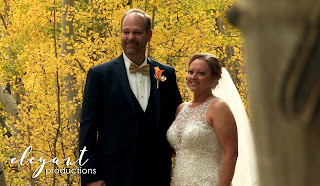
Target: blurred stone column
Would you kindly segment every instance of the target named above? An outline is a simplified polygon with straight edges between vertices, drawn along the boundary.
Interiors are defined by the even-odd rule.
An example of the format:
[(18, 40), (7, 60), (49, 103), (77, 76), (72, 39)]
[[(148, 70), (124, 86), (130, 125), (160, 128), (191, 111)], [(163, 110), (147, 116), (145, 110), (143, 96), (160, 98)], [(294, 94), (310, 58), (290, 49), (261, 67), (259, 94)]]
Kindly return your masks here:
[(249, 94), (253, 119), (252, 123), (256, 139), (260, 179), (263, 186), (320, 186), (319, 170), (320, 164), (320, 0), (239, 0), (228, 15), (230, 22), (239, 27), (242, 32), (245, 42), (245, 53), (247, 62)]

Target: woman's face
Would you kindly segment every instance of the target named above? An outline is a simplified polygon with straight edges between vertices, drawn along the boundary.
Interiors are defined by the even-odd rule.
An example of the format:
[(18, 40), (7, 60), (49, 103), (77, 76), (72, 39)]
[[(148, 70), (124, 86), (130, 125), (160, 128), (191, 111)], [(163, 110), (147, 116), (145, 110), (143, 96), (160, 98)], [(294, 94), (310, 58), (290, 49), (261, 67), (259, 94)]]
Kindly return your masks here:
[(187, 84), (190, 89), (195, 93), (201, 93), (207, 91), (211, 91), (213, 82), (213, 78), (214, 79), (209, 66), (206, 61), (205, 61), (201, 59), (196, 59), (190, 64), (187, 77)]

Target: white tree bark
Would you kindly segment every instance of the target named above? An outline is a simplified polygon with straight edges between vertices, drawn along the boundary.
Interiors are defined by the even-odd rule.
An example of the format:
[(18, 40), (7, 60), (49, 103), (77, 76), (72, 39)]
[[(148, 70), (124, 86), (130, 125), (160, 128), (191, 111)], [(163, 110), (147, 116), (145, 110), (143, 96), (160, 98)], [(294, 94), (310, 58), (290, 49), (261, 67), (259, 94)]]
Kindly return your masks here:
[(0, 101), (10, 115), (17, 115), (19, 112), (19, 110), (17, 106), (16, 102), (13, 97), (9, 92), (9, 91), (5, 89), (5, 87), (0, 84)]
[[(17, 106), (17, 104), (13, 97), (8, 90), (4, 89), (6, 88), (0, 84), (0, 102), (5, 108), (8, 114), (14, 116), (15, 120), (17, 120), (21, 121), (21, 120), (18, 114), (19, 114), (19, 110)], [(0, 162), (0, 185), (6, 186), (7, 185), (6, 183), (5, 176), (2, 164)], [(12, 130), (12, 134), (15, 139), (17, 138), (17, 135), (19, 132), (13, 124), (11, 126)]]
[[(65, 55), (73, 55), (75, 53), (73, 44), (74, 38), (74, 12), (75, 12), (74, 8), (75, 0), (62, 0), (62, 16), (61, 23), (62, 31), (61, 38), (62, 36), (61, 45), (61, 54), (63, 59)], [(71, 133), (74, 134), (78, 129), (78, 122), (80, 122), (81, 108), (81, 101), (77, 98), (79, 91), (79, 87), (76, 86), (77, 84), (76, 76), (69, 74), (63, 78), (66, 83), (66, 101), (74, 105), (76, 109), (71, 111), (74, 113), (70, 113), (69, 120), (70, 128), (72, 129)], [(77, 158), (79, 156), (78, 147), (78, 142), (76, 139), (73, 144), (74, 153)], [(75, 68), (80, 68), (69, 61), (66, 61), (70, 67)], [(73, 107), (68, 107), (71, 108)]]
[[(0, 102), (5, 108), (8, 114), (14, 116), (15, 120), (21, 121), (21, 119), (18, 114), (19, 114), (19, 110), (17, 106), (17, 104), (12, 95), (9, 91), (5, 89), (5, 87), (0, 84)], [(14, 125), (12, 125), (13, 133), (14, 138), (16, 139), (17, 133), (19, 133), (19, 132)]]
[(265, 186), (320, 186), (320, 180), (319, 172), (320, 162), (320, 36), (320, 0), (239, 0), (234, 9), (229, 12), (229, 20), (242, 30), (245, 43), (248, 71), (248, 83), (253, 115), (253, 123), (255, 132), (261, 183)]
[[(72, 55), (74, 54), (73, 42), (74, 38), (74, 10), (71, 8), (74, 8), (74, 0), (63, 0), (62, 3), (62, 18), (61, 22), (62, 32), (61, 51), (62, 57), (69, 54)], [(76, 104), (79, 104), (76, 108), (76, 112), (75, 113), (70, 115), (70, 124), (72, 125), (80, 121), (80, 104), (81, 103), (74, 99), (76, 98), (78, 93), (78, 89), (79, 88), (75, 87), (76, 83), (76, 79), (75, 75), (71, 75), (69, 74), (68, 76), (63, 79), (67, 82), (66, 88), (67, 90), (67, 101), (70, 101)], [(75, 66), (69, 62), (71, 61), (67, 61), (67, 63), (71, 66)], [(73, 126), (72, 128), (78, 128)]]

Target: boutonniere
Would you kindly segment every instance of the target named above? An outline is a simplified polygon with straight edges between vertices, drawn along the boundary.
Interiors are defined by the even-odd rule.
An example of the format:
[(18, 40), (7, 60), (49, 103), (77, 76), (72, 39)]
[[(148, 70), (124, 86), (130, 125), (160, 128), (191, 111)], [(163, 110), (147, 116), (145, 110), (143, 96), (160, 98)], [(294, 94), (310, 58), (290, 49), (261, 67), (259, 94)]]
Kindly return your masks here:
[(154, 67), (155, 72), (154, 77), (157, 81), (157, 90), (159, 87), (159, 81), (165, 82), (167, 79), (163, 74), (162, 76), (162, 72), (165, 70), (162, 70), (158, 67)]

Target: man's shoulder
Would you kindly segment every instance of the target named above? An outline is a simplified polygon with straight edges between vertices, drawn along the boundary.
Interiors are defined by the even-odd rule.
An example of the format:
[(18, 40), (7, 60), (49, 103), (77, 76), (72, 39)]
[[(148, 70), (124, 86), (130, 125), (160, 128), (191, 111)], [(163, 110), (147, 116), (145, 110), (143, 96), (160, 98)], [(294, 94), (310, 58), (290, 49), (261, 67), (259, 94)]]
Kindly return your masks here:
[(119, 57), (103, 63), (92, 67), (90, 68), (94, 71), (103, 71), (107, 70), (112, 69), (113, 65), (116, 63), (121, 62), (121, 56), (119, 56)]
[(161, 63), (153, 59), (149, 58), (149, 59), (153, 64), (154, 62), (154, 66), (157, 66), (161, 69), (168, 69), (173, 70), (175, 69), (171, 66), (163, 63)]

